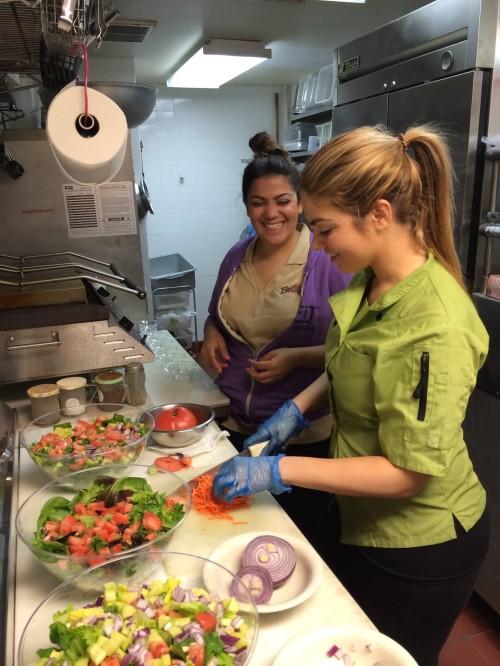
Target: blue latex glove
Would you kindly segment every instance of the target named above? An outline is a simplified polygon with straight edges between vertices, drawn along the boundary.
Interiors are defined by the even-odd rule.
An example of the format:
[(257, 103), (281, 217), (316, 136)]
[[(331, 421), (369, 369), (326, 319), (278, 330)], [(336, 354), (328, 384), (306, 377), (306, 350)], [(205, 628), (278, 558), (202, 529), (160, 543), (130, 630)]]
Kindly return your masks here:
[(265, 490), (269, 490), (275, 494), (291, 491), (291, 487), (283, 484), (279, 468), (279, 462), (283, 455), (269, 456), (247, 457), (237, 456), (224, 463), (221, 469), (215, 477), (213, 484), (213, 493), (216, 498), (231, 501), (236, 497), (250, 495)]
[(254, 444), (269, 440), (269, 444), (265, 447), (261, 453), (262, 456), (274, 455), (285, 451), (287, 447), (287, 443), (289, 439), (298, 435), (306, 428), (310, 427), (310, 423), (304, 416), (295, 403), (291, 400), (287, 400), (283, 405), (259, 426), (256, 432), (245, 440), (243, 444), (244, 450)]

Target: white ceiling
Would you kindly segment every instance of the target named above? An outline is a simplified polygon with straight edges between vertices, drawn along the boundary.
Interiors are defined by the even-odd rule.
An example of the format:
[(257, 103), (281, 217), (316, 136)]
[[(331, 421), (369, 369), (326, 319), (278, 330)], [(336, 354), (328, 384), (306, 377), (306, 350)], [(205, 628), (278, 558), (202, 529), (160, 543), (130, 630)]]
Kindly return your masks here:
[(366, 0), (366, 4), (351, 4), (344, 2), (321, 2), (314, 0), (190, 0), (113, 0), (123, 18), (156, 20), (158, 24), (144, 44), (105, 43), (91, 55), (99, 57), (133, 57), (135, 61), (137, 82), (162, 85), (168, 75), (188, 52), (209, 38), (259, 40), (272, 49), (272, 60), (264, 62), (226, 85), (286, 85), (296, 82), (305, 73), (316, 70), (331, 61), (333, 48), (364, 34), (429, 2), (429, 0)]

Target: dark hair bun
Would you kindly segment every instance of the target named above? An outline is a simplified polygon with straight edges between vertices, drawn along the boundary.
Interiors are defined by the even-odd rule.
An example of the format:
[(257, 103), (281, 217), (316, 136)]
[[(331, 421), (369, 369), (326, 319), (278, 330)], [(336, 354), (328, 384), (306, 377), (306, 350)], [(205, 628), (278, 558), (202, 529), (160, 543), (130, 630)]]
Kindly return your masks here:
[(274, 138), (269, 133), (262, 131), (250, 138), (249, 145), (254, 154), (255, 158), (268, 156), (271, 155), (279, 155), (286, 156), (289, 154), (280, 148)]

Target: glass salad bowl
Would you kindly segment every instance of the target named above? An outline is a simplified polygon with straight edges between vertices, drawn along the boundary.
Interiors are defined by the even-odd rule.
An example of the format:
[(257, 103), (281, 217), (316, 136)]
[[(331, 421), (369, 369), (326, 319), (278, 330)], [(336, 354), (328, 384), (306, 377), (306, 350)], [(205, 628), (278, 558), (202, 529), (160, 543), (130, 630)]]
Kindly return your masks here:
[(46, 422), (52, 422), (51, 426), (40, 426), (36, 419), (24, 427), (20, 434), (20, 441), (35, 463), (52, 478), (83, 469), (118, 463), (122, 464), (135, 463), (143, 451), (154, 425), (153, 417), (146, 411), (125, 404), (85, 404), (86, 413), (76, 416), (67, 416), (60, 409), (43, 417)]
[(184, 521), (191, 507), (191, 491), (189, 485), (173, 473), (142, 465), (109, 465), (103, 468), (90, 468), (52, 480), (25, 500), (17, 512), (16, 527), (18, 535), (40, 562), (57, 577), (65, 579), (79, 573), (83, 570), (127, 552), (141, 554), (153, 547), (163, 547), (175, 531)]
[[(258, 614), (249, 593), (246, 600), (240, 601), (220, 594), (218, 583), (228, 590), (235, 575), (221, 565), (196, 555), (155, 549), (142, 553), (130, 553), (90, 569), (59, 585), (35, 610), (23, 631), (19, 645), (18, 666), (61, 666), (65, 664), (139, 664), (143, 666), (181, 663), (198, 665), (215, 664), (246, 666), (250, 663), (258, 635)], [(207, 586), (207, 579), (215, 582)]]

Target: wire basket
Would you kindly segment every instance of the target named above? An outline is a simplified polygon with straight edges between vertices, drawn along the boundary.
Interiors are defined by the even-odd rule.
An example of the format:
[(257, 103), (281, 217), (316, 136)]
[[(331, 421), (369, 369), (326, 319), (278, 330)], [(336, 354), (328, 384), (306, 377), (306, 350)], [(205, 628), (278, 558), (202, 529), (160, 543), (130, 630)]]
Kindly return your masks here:
[(63, 5), (69, 4), (73, 5), (73, 2), (67, 3), (62, 0), (41, 0), (41, 21), (43, 37), (49, 54), (63, 54), (71, 56), (78, 54), (80, 45), (85, 43), (88, 33), (88, 21), (87, 8), (85, 0), (74, 0), (74, 7), (72, 14), (66, 14), (71, 20), (62, 22), (61, 17)]

